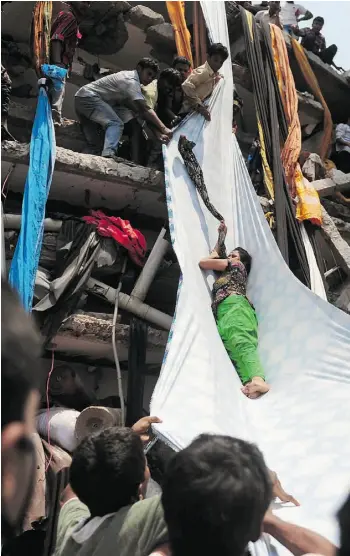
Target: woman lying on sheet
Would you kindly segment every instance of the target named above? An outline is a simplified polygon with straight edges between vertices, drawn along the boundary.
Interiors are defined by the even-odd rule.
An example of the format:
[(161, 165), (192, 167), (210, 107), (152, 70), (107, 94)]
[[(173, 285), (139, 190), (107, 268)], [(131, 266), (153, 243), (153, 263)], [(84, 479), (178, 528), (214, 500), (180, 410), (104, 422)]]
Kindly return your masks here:
[(223, 221), (218, 228), (219, 236), (218, 241), (210, 256), (202, 259), (199, 263), (200, 268), (207, 270), (213, 270), (220, 273), (213, 286), (213, 298), (212, 309), (217, 322), (218, 330), (230, 358), (234, 363), (243, 384), (242, 392), (249, 398), (254, 399), (268, 392), (270, 387), (265, 381), (265, 375), (258, 354), (258, 324), (255, 310), (246, 296), (247, 281), (251, 265), (251, 256), (243, 249), (238, 247), (226, 256), (225, 241), (227, 229)]

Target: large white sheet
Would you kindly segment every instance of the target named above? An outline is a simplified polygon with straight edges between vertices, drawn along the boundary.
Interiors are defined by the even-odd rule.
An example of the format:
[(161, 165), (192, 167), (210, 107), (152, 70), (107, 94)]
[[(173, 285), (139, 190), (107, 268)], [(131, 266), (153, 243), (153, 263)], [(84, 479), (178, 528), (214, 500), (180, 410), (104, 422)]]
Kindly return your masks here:
[[(337, 536), (334, 514), (348, 491), (350, 484), (350, 318), (306, 289), (291, 273), (282, 258), (261, 210), (235, 138), (231, 133), (232, 77), (230, 60), (222, 67), (225, 78), (217, 88), (211, 100), (212, 122), (203, 124), (203, 118), (197, 115), (190, 117), (176, 132), (174, 138), (166, 150), (166, 171), (167, 199), (173, 244), (183, 275), (175, 317), (161, 374), (152, 399), (151, 412), (162, 418), (163, 424), (157, 427), (159, 435), (176, 449), (181, 449), (201, 432), (217, 432), (255, 441), (263, 452), (269, 467), (278, 473), (287, 491), (291, 491), (301, 502), (301, 508), (280, 508), (280, 516), (315, 529), (336, 542)], [(240, 391), (241, 384), (221, 342), (210, 307), (213, 276), (200, 270), (197, 263), (216, 243), (218, 224), (204, 206), (187, 174), (177, 147), (180, 133), (197, 142), (195, 153), (202, 167), (211, 201), (225, 218), (229, 229), (227, 243), (228, 250), (239, 245), (247, 249), (254, 259), (247, 292), (256, 308), (259, 320), (260, 354), (272, 390), (267, 395), (257, 401), (247, 400)], [(223, 2), (201, 2), (212, 39), (228, 45), (227, 24)], [(267, 550), (259, 543), (255, 550), (260, 554)]]

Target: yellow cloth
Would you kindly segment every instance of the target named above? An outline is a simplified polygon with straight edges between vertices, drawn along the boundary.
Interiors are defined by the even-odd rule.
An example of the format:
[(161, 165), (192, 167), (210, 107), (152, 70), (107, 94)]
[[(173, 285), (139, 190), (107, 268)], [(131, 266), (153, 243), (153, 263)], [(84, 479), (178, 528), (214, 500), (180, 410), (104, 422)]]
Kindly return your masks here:
[(324, 109), (324, 131), (318, 155), (324, 160), (327, 157), (332, 138), (333, 123), (330, 111), (320, 89), (317, 79), (310, 65), (304, 50), (297, 40), (292, 39), (292, 44), (294, 53), (300, 68), (306, 81), (312, 90), (313, 94), (321, 103)]
[(185, 94), (184, 107), (192, 108), (197, 105), (202, 103), (202, 101), (212, 94), (215, 86), (216, 79), (219, 74), (213, 71), (207, 61), (206, 63), (193, 70), (189, 77), (185, 81), (182, 85), (182, 88)]
[(154, 110), (156, 106), (158, 99), (158, 95), (157, 80), (153, 80), (150, 84), (146, 86), (142, 85), (141, 86), (142, 93), (144, 96), (146, 102), (149, 107), (150, 108)]
[(185, 2), (181, 1), (166, 1), (167, 10), (174, 30), (177, 52), (179, 56), (185, 56), (191, 63), (192, 68), (193, 66), (193, 61), (190, 41), (191, 37), (186, 24), (185, 15)]
[(287, 182), (290, 188), (292, 196), (297, 201), (296, 218), (300, 221), (309, 220), (318, 225), (322, 225), (322, 211), (318, 193), (303, 176), (301, 170), (298, 160), (300, 155), (301, 147), (301, 128), (298, 113), (298, 98), (293, 75), (290, 68), (287, 50), (283, 34), (281, 30), (275, 25), (270, 25), (270, 30), (275, 69), (281, 96), (288, 125), (288, 135), (281, 153), (281, 158)]

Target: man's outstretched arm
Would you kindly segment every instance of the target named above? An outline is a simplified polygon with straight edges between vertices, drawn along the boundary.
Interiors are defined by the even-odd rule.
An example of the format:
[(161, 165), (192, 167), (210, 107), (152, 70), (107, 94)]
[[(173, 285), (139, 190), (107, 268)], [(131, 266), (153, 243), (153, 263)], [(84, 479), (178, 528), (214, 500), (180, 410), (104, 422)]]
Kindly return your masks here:
[(326, 539), (320, 535), (310, 530), (284, 521), (275, 516), (269, 511), (264, 518), (263, 527), (264, 532), (269, 534), (273, 537), (291, 552), (295, 556), (302, 556), (313, 553), (325, 556), (336, 556), (336, 547)]

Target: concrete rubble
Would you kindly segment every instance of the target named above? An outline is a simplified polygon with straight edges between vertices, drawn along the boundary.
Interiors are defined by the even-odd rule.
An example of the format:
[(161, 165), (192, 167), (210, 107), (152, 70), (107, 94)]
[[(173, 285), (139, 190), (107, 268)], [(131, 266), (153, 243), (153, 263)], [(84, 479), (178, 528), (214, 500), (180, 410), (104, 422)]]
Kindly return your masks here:
[(146, 43), (151, 45), (155, 49), (163, 48), (170, 53), (176, 53), (176, 48), (174, 32), (172, 25), (169, 23), (163, 23), (156, 25), (152, 26), (147, 29), (146, 38)]
[[(159, 193), (163, 192), (164, 186), (164, 173), (153, 169), (140, 166), (121, 158), (116, 161), (98, 156), (78, 153), (60, 147), (56, 147), (56, 152), (55, 171), (66, 172), (70, 174), (75, 174), (101, 181), (113, 183), (116, 188), (120, 184), (127, 185), (140, 189), (145, 189)], [(2, 142), (2, 161), (19, 164), (23, 164), (28, 165), (30, 144), (22, 144), (9, 141)]]
[(137, 27), (145, 31), (150, 27), (165, 23), (162, 15), (157, 13), (148, 7), (146, 6), (138, 5), (130, 9), (127, 15), (128, 21)]

